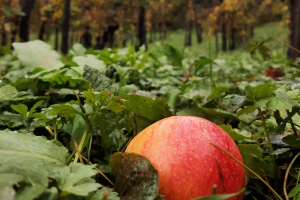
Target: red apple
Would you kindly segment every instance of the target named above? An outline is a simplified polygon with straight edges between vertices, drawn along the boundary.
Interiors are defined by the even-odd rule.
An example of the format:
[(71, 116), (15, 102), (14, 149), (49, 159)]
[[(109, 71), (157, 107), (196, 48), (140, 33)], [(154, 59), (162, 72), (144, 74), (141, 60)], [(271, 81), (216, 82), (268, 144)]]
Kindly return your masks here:
[[(164, 195), (165, 200), (190, 200), (195, 198), (212, 194), (213, 186), (217, 184), (217, 194), (228, 194), (237, 192), (245, 187), (245, 177), (244, 168), (236, 162), (221, 150), (209, 144), (214, 143), (222, 147), (237, 159), (242, 162), (242, 157), (235, 143), (229, 135), (222, 129), (215, 124), (207, 120), (198, 117), (184, 116), (173, 116), (159, 121), (146, 128), (135, 137), (127, 147), (126, 152), (136, 153), (144, 156), (148, 158), (153, 166), (157, 169), (159, 177), (159, 194)], [(243, 194), (239, 196), (239, 200), (243, 200)], [(238, 196), (230, 199), (237, 200)]]

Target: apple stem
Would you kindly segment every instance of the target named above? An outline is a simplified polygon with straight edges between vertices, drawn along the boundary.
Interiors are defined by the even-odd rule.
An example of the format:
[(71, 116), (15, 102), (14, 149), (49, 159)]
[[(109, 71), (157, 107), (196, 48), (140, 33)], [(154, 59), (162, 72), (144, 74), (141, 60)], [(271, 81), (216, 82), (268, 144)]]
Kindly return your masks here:
[(215, 184), (214, 183), (213, 188), (212, 195), (216, 195), (217, 191), (217, 185)]

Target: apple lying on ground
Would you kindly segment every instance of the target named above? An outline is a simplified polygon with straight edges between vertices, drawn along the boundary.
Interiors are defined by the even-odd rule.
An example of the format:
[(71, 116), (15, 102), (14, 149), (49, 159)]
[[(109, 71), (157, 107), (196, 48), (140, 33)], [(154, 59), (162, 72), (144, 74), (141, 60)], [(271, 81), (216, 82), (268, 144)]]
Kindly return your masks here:
[[(242, 157), (235, 143), (230, 136), (222, 129), (215, 124), (207, 120), (198, 117), (182, 116), (173, 116), (159, 121), (146, 128), (135, 137), (127, 147), (126, 152), (136, 153), (147, 157), (158, 172), (159, 178), (159, 194), (164, 195), (164, 200), (188, 200), (212, 194), (214, 185), (217, 186), (217, 194), (228, 194), (240, 191), (245, 185), (245, 175), (244, 168), (222, 151), (209, 143), (213, 143), (219, 145), (237, 159), (242, 162)], [(229, 200), (243, 200), (243, 193), (239, 196)]]

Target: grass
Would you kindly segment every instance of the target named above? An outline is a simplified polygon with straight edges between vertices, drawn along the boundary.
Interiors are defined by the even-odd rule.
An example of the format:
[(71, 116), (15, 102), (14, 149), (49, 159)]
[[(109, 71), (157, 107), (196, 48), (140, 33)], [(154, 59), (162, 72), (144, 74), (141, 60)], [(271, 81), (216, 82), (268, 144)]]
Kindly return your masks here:
[[(209, 57), (209, 38), (208, 34), (203, 34), (204, 41), (200, 44), (197, 44), (197, 42), (195, 31), (192, 36), (192, 47), (184, 47), (184, 43), (185, 31), (183, 30), (176, 31), (168, 32), (168, 36), (166, 40), (162, 41), (163, 43), (167, 43), (177, 48), (183, 52), (185, 58), (193, 58), (201, 56)], [(254, 32), (255, 32), (254, 38), (251, 40), (265, 39), (273, 37), (283, 42), (288, 43), (288, 26), (283, 22), (273, 22), (275, 23), (266, 24), (255, 28)], [(218, 54), (216, 53), (215, 42), (215, 36), (211, 36), (211, 46), (212, 58), (216, 58), (229, 60), (232, 58), (245, 57), (250, 56), (248, 52), (243, 50), (247, 44), (245, 44), (234, 51), (223, 52), (220, 50)], [(266, 45), (272, 49), (273, 56), (278, 56), (283, 58), (280, 59), (286, 59), (287, 47), (282, 45), (277, 42), (271, 42)], [(49, 41), (48, 39), (47, 43), (54, 47), (55, 34), (50, 34)], [(151, 43), (153, 44), (149, 44), (149, 49), (154, 51), (157, 47), (156, 43)], [(30, 40), (33, 40), (37, 38), (37, 34), (33, 33), (30, 36)], [(221, 36), (219, 33), (219, 44), (221, 49)], [(59, 34), (59, 44), (61, 44), (61, 34)]]
[[(169, 32), (167, 40), (162, 42), (167, 43), (185, 52), (185, 57), (193, 57), (204, 56), (209, 57), (209, 35), (203, 35), (204, 39), (204, 42), (200, 44), (197, 44), (195, 32), (192, 36), (192, 46), (185, 48), (184, 43), (185, 30), (177, 30), (179, 31)], [(282, 22), (273, 22), (275, 23), (266, 24), (255, 28), (255, 34), (252, 40), (265, 39), (270, 38), (268, 37), (273, 37), (283, 42), (288, 43), (288, 26)], [(211, 35), (211, 50), (213, 58), (220, 58), (237, 57), (242, 55), (240, 54), (250, 54), (243, 50), (246, 44), (240, 47), (236, 51), (219, 52), (219, 54), (216, 54), (215, 41), (215, 37)], [(266, 45), (273, 50), (273, 54), (285, 56), (283, 57), (286, 58), (286, 54), (287, 48), (280, 44), (276, 42), (271, 42)], [(154, 50), (156, 45), (154, 44), (150, 44), (149, 47), (150, 50)], [(219, 35), (219, 42), (221, 46), (221, 35)]]
[[(54, 48), (55, 42), (55, 36), (54, 32), (50, 34), (48, 40), (46, 42)], [(38, 39), (38, 37), (37, 33), (31, 33), (30, 36), (30, 40), (34, 40)], [(61, 41), (61, 33), (59, 33), (58, 42), (59, 40), (59, 47), (60, 49)], [(47, 38), (47, 35), (45, 34), (44, 38)]]

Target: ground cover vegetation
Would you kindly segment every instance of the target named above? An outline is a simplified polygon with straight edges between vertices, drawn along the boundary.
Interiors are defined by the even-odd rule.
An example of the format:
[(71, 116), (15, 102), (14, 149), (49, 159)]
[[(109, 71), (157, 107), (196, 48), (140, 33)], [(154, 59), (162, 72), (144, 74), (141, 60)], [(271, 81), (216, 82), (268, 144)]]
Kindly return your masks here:
[[(233, 54), (230, 61), (221, 58), (211, 59), (207, 57), (184, 57), (181, 51), (168, 44), (159, 43), (156, 51), (146, 51), (142, 48), (136, 52), (133, 47), (99, 51), (85, 48), (76, 43), (70, 51), (69, 59), (62, 57), (47, 44), (37, 40), (24, 43), (14, 43), (14, 52), (8, 52), (1, 59), (1, 116), (1, 184), (8, 184), (17, 188), (16, 199), (48, 198), (83, 199), (95, 199), (108, 193), (106, 187), (111, 188), (114, 181), (113, 171), (119, 166), (109, 165), (109, 161), (115, 152), (124, 151), (127, 144), (137, 133), (156, 121), (172, 115), (185, 115), (202, 117), (218, 124), (231, 135), (237, 143), (246, 165), (269, 183), (282, 198), (286, 187), (290, 197), (297, 196), (298, 162), (289, 167), (291, 160), (298, 156), (299, 110), (299, 89), (298, 78), (299, 68), (297, 64), (287, 61), (284, 56), (267, 48), (262, 42), (252, 42), (251, 53), (257, 48), (262, 54), (256, 52), (251, 59), (250, 53), (241, 55), (237, 58)], [(251, 173), (246, 170), (247, 177), (246, 198), (274, 198), (269, 189)], [(129, 187), (142, 193), (121, 192), (121, 198), (133, 198), (142, 199), (148, 195), (156, 197), (158, 190), (136, 189), (145, 185), (133, 185)], [(274, 70), (281, 70), (283, 77), (265, 75), (271, 65)], [(111, 200), (120, 198), (115, 192), (109, 192)], [(124, 173), (133, 173), (125, 167)], [(84, 163), (93, 165), (74, 164), (78, 162)], [(69, 162), (75, 163), (68, 167)], [(268, 54), (268, 60), (263, 59)], [(288, 179), (284, 179), (286, 172)], [(93, 169), (97, 166), (98, 171)]]
[[(236, 193), (217, 196), (212, 188), (212, 195), (198, 199), (225, 199), (245, 192), (244, 199), (298, 199), (300, 190), (299, 135), (300, 128), (299, 51), (288, 44), (298, 44), (295, 35), (295, 27), (291, 26), (289, 39), (287, 25), (296, 22), (292, 17), (289, 22), (288, 1), (244, 1), (226, 1), (203, 5), (197, 1), (188, 1), (185, 5), (180, 1), (173, 2), (165, 1), (146, 1), (142, 4), (128, 0), (128, 17), (121, 17), (120, 1), (85, 1), (93, 4), (85, 4), (83, 11), (79, 9), (81, 1), (73, 1), (69, 15), (66, 1), (37, 2), (43, 8), (39, 14), (45, 17), (39, 31), (39, 40), (28, 41), (30, 37), (28, 27), (20, 27), (19, 41), (15, 42), (17, 38), (17, 28), (22, 26), (23, 17), (29, 15), (32, 9), (41, 8), (32, 6), (23, 7), (14, 1), (1, 1), (5, 6), (6, 17), (0, 17), (3, 22), (0, 67), (0, 193), (8, 199), (26, 200), (37, 199), (95, 200), (100, 199), (164, 199), (162, 195), (158, 194), (158, 179), (157, 172), (146, 158), (135, 154), (122, 153), (134, 137), (148, 126), (160, 120), (174, 115), (201, 117), (213, 122), (226, 131), (237, 144), (243, 159), (246, 176), (246, 188)], [(78, 43), (82, 30), (105, 30), (110, 30), (108, 39), (104, 41), (105, 31), (100, 37), (99, 48), (93, 48), (84, 42)], [(186, 11), (183, 17), (186, 30), (166, 32), (172, 13), (183, 4)], [(70, 22), (71, 31), (63, 30), (61, 53), (57, 52), (59, 28)], [(106, 15), (109, 9), (114, 10), (112, 17), (98, 24), (91, 16)], [(46, 40), (46, 23), (55, 30), (55, 34), (48, 34), (54, 41)], [(271, 21), (282, 19), (278, 22), (258, 26), (257, 17)], [(156, 32), (165, 40), (154, 43), (146, 42), (145, 35), (154, 41)], [(202, 7), (205, 15), (201, 17), (193, 8)], [(242, 18), (251, 6), (259, 6), (250, 14)], [(266, 7), (272, 8), (270, 13), (257, 12)], [(118, 30), (114, 31), (108, 27), (116, 25), (119, 21)], [(91, 5), (102, 8), (101, 12), (94, 11)], [(199, 33), (199, 24), (207, 30)], [(150, 21), (138, 27), (145, 18)], [(124, 43), (120, 42), (123, 36), (128, 36)], [(52, 18), (46, 17), (48, 12), (52, 12)], [(87, 22), (91, 23), (89, 28), (84, 26)], [(121, 47), (121, 43), (124, 48), (104, 48), (109, 47)], [(120, 39), (113, 41), (113, 35)], [(169, 12), (161, 12), (164, 7)], [(71, 38), (65, 36), (70, 31)], [(289, 1), (293, 6), (296, 1)]]

